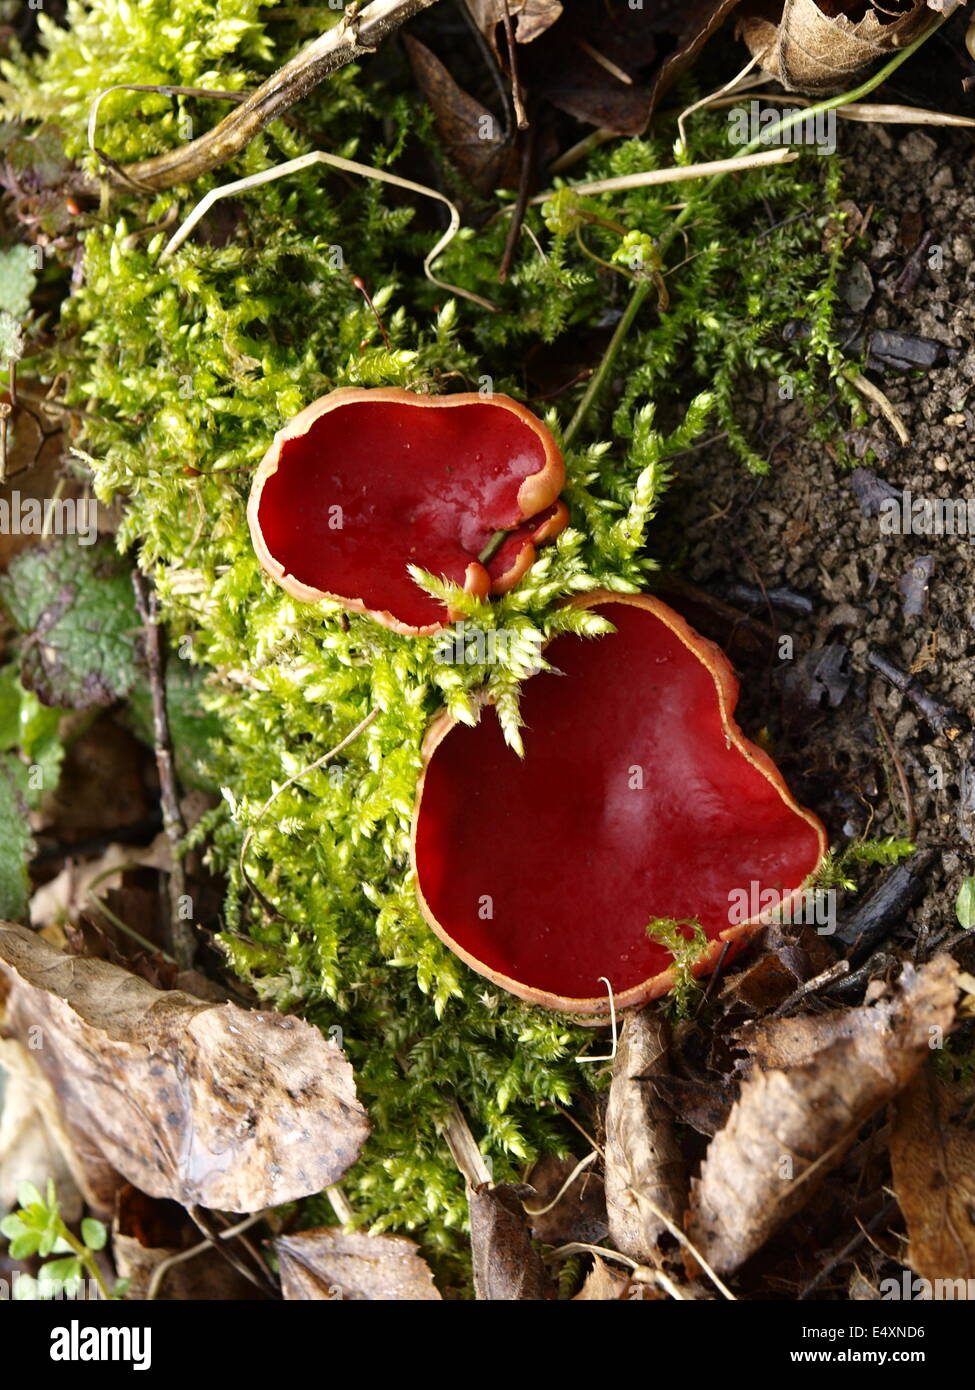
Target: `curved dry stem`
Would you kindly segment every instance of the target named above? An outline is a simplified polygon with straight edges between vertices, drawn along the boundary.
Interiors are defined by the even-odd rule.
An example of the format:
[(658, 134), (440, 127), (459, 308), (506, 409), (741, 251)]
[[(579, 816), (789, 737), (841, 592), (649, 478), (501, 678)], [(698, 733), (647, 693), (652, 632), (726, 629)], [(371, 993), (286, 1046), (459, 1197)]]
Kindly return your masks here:
[(577, 1164), (561, 1186), (555, 1196), (544, 1206), (537, 1208), (529, 1207), (526, 1203), (522, 1204), (526, 1214), (532, 1217), (538, 1217), (546, 1214), (553, 1210), (582, 1171), (595, 1161), (599, 1154), (594, 1150)]
[(213, 129), (177, 149), (109, 172), (121, 183), (157, 191), (190, 181), (213, 170), (240, 152), (267, 124), (297, 102), (335, 70), (375, 50), (384, 37), (437, 0), (373, 0), (358, 15), (350, 4), (342, 21), (312, 41), (251, 94)]
[(214, 90), (202, 88), (161, 84), (119, 83), (102, 90), (94, 98), (90, 109), (87, 130), (87, 142), (90, 151), (103, 159), (104, 157), (95, 144), (95, 137), (99, 110), (103, 99), (118, 91), (136, 91), (171, 96), (181, 95), (242, 103), (247, 100), (247, 94), (242, 92), (218, 89)]
[(686, 152), (688, 146), (686, 131), (686, 121), (692, 114), (713, 104), (721, 97), (736, 91), (750, 74), (758, 61), (758, 56), (754, 55), (739, 73), (714, 92), (707, 95), (684, 109), (679, 115), (677, 119), (680, 143)]
[(211, 190), (197, 203), (162, 251), (161, 260), (167, 259), (184, 243), (194, 228), (217, 201), (296, 173), (317, 163), (323, 163), (358, 176), (384, 182), (441, 202), (448, 210), (450, 218), (447, 230), (424, 259), (424, 272), (429, 280), (443, 290), (493, 311), (497, 306), (472, 292), (440, 280), (432, 271), (432, 265), (456, 234), (460, 226), (460, 214), (455, 205), (444, 195), (438, 191), (386, 171), (322, 151), (312, 152)]

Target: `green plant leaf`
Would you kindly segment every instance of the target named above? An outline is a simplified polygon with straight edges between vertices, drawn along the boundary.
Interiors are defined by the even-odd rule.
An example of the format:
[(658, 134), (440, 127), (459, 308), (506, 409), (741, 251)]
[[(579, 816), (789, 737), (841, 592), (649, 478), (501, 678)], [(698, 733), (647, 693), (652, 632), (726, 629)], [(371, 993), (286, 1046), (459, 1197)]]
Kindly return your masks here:
[(139, 674), (135, 640), (139, 625), (129, 574), (108, 543), (84, 548), (70, 537), (47, 549), (25, 551), (12, 562), (7, 578), (0, 585), (0, 595), (25, 637), (20, 677), (25, 688), (35, 692), (42, 704), (80, 710), (114, 703), (131, 689)]
[(28, 1181), (23, 1181), (18, 1184), (17, 1195), (19, 1205), (23, 1208), (34, 1206), (44, 1207), (46, 1205), (41, 1194), (35, 1185)]
[(103, 1223), (93, 1218), (84, 1218), (81, 1224), (81, 1233), (83, 1242), (90, 1250), (99, 1251), (104, 1248), (107, 1238), (107, 1229)]
[(956, 901), (956, 915), (961, 928), (968, 929), (975, 927), (975, 877), (967, 877), (962, 883)]
[(19, 1260), (29, 1258), (38, 1252), (41, 1242), (41, 1233), (34, 1231), (28, 1231), (12, 1239), (9, 1246), (9, 1255), (15, 1260)]
[(57, 1230), (48, 1228), (40, 1233), (38, 1249), (38, 1253), (43, 1257), (50, 1255), (54, 1250), (58, 1238), (58, 1234)]
[(36, 282), (36, 271), (34, 267), (34, 258), (31, 248), (22, 244), (17, 244), (0, 251), (0, 309), (19, 322), (25, 318), (30, 309), (30, 297)]
[(12, 1240), (26, 1233), (28, 1228), (18, 1213), (11, 1213), (0, 1221), (0, 1232), (7, 1240)]
[(21, 921), (27, 913), (29, 885), (27, 866), (34, 845), (27, 818), (27, 805), (22, 788), (26, 781), (26, 770), (13, 754), (5, 754), (0, 759), (0, 917)]
[(47, 1262), (41, 1267), (40, 1274), (41, 1279), (45, 1277), (51, 1280), (64, 1281), (80, 1277), (82, 1272), (81, 1261), (77, 1255)]
[(9, 363), (19, 361), (23, 354), (24, 348), (24, 336), (22, 327), (18, 320), (6, 310), (0, 310), (0, 366), (4, 366)]

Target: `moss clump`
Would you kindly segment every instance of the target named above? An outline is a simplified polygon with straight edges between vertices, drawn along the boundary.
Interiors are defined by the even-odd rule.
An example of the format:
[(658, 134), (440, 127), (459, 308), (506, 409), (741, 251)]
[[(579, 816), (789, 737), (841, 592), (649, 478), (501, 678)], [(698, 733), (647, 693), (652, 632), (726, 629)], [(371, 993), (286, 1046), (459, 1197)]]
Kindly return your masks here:
[[(446, 951), (419, 918), (408, 874), (408, 829), (424, 726), (442, 701), (461, 719), (475, 719), (473, 692), (487, 684), (511, 744), (518, 746), (518, 688), (536, 639), (569, 628), (595, 635), (600, 619), (559, 605), (566, 595), (592, 588), (638, 589), (651, 568), (644, 537), (675, 457), (702, 434), (714, 414), (752, 467), (763, 467), (734, 418), (733, 393), (745, 369), (787, 375), (813, 399), (833, 353), (828, 331), (835, 264), (820, 251), (825, 222), (835, 211), (838, 164), (810, 159), (702, 188), (663, 268), (670, 308), (644, 307), (622, 347), (606, 393), (566, 451), (572, 524), (513, 594), (490, 606), (466, 601), (467, 621), (522, 634), (490, 667), (437, 662), (434, 640), (399, 637), (362, 618), (297, 605), (260, 575), (243, 514), (250, 475), (276, 427), (308, 401), (339, 384), (392, 384), (435, 391), (483, 385), (531, 399), (531, 360), (567, 346), (593, 363), (617, 319), (632, 289), (624, 234), (660, 239), (673, 223), (673, 190), (646, 188), (583, 202), (599, 221), (532, 209), (508, 283), (496, 283), (507, 224), (504, 214), (457, 238), (437, 268), (442, 277), (495, 301), (498, 314), (446, 299), (421, 273), (422, 256), (439, 233), (428, 211), (395, 190), (314, 170), (241, 196), (166, 263), (160, 234), (142, 233), (188, 195), (113, 196), (85, 236), (84, 277), (65, 304), (58, 343), (39, 369), (65, 373), (67, 400), (84, 408), (84, 445), (100, 497), (128, 501), (119, 541), (153, 571), (180, 654), (207, 672), (206, 703), (223, 730), (208, 760), (223, 799), (195, 833), (230, 882), (223, 944), (236, 970), (274, 1004), (341, 1030), (375, 1129), (365, 1157), (343, 1184), (354, 1210), (374, 1228), (419, 1228), (428, 1247), (449, 1247), (466, 1214), (462, 1186), (438, 1133), (450, 1104), (460, 1101), (500, 1178), (542, 1149), (563, 1147), (567, 1133), (557, 1112), (587, 1080), (573, 1060), (587, 1038), (561, 1019), (493, 992)], [(7, 113), (20, 118), (57, 118), (78, 153), (89, 101), (106, 84), (127, 81), (234, 86), (290, 55), (299, 34), (254, 3), (178, 0), (129, 6), (101, 0), (70, 7), (68, 29), (46, 28), (47, 53), (7, 82)], [(300, 105), (300, 132), (279, 120), (219, 177), (239, 177), (318, 146), (382, 166), (440, 160), (405, 65), (391, 46), (361, 70), (345, 69)], [(116, 160), (152, 152), (181, 138), (168, 98), (121, 93), (105, 100), (99, 142)], [(663, 140), (622, 140), (577, 171), (589, 180), (659, 165), (670, 157)], [(339, 760), (304, 776), (260, 813), (271, 792), (322, 754), (374, 708), (380, 715)], [(694, 159), (728, 154), (722, 122), (695, 121)], [(583, 393), (581, 383), (559, 395), (547, 419), (558, 435)], [(388, 348), (351, 276), (363, 277), (387, 323)], [(273, 912), (249, 892), (238, 867), (243, 837), (250, 828), (247, 871)], [(781, 330), (795, 317), (809, 321), (812, 335), (790, 346)]]

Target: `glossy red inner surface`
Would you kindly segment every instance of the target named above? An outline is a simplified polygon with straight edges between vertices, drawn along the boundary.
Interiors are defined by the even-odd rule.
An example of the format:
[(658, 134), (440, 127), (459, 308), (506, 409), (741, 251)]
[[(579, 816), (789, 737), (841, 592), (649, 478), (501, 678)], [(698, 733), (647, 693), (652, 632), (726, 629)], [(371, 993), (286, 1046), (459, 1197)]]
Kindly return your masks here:
[(567, 635), (553, 642), (545, 655), (563, 673), (532, 676), (523, 689), (525, 759), (506, 748), (495, 713), (488, 709), (476, 727), (454, 726), (435, 751), (427, 770), (416, 836), (416, 863), (421, 894), (450, 938), (486, 968), (541, 991), (572, 998), (604, 997), (603, 975), (619, 994), (662, 972), (670, 962), (669, 952), (646, 936), (651, 917), (698, 918), (712, 939), (728, 927), (731, 889), (795, 889), (819, 863), (819, 842), (814, 830), (726, 737), (711, 671), (653, 614), (638, 607), (610, 603), (600, 608), (618, 631), (593, 641)]
[(364, 602), (368, 609), (388, 611), (405, 624), (419, 626), (444, 621), (444, 608), (415, 585), (406, 568), (409, 562), (463, 585), (467, 566), (476, 558), (495, 530), (511, 528), (522, 520), (516, 495), (523, 480), (543, 467), (546, 458), (540, 438), (514, 412), (488, 401), (453, 406), (353, 401), (324, 413), (303, 436), (285, 442), (277, 471), (265, 483), (259, 506), (259, 525), (272, 556), (297, 580), (321, 591)]

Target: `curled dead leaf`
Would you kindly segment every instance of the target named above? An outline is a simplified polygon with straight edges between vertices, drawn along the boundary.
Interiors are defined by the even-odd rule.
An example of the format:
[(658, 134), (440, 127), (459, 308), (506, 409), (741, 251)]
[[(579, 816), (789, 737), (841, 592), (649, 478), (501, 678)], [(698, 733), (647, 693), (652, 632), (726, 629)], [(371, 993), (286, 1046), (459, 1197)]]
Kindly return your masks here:
[(680, 1150), (673, 1132), (671, 1111), (655, 1090), (654, 1076), (667, 1074), (668, 1029), (665, 1020), (651, 1006), (628, 1014), (620, 1036), (605, 1118), (605, 1186), (610, 1238), (616, 1249), (643, 1264), (653, 1263), (658, 1239), (666, 1228), (654, 1209), (659, 1209), (677, 1225), (682, 1223), (687, 1193), (687, 1181)]
[(506, 140), (496, 117), (458, 85), (448, 69), (432, 51), (410, 34), (403, 33), (402, 41), (415, 76), (433, 113), (437, 132), (449, 157), (477, 191), (487, 194), (500, 184), (512, 182), (511, 141)]
[(618, 1301), (626, 1299), (631, 1286), (630, 1276), (625, 1269), (594, 1254), (593, 1264), (579, 1292), (574, 1295), (574, 1301)]
[[(514, 22), (514, 36), (517, 43), (526, 44), (537, 38), (559, 19), (564, 9), (562, 0), (508, 0), (508, 13)], [(479, 30), (497, 52), (495, 28), (505, 19), (505, 0), (465, 0), (468, 9)]]
[(768, 17), (777, 8), (762, 4), (739, 21), (738, 32), (763, 69), (789, 90), (813, 94), (830, 94), (851, 86), (859, 73), (911, 43), (931, 20), (931, 12), (923, 0), (884, 0), (883, 5), (868, 2), (862, 18), (852, 18), (865, 9), (862, 0), (785, 0), (779, 20)]
[(915, 1273), (933, 1283), (937, 1279), (964, 1279), (968, 1290), (975, 1279), (975, 1087), (941, 1078), (930, 1064), (921, 1071), (898, 1098), (894, 1110), (890, 1147), (894, 1190), (907, 1224), (909, 1239), (907, 1260)]
[(808, 1201), (824, 1176), (841, 1160), (865, 1120), (907, 1085), (951, 1025), (955, 1015), (957, 965), (943, 954), (918, 971), (906, 964), (898, 983), (873, 1003), (825, 1015), (769, 1021), (754, 1040), (754, 1067), (724, 1127), (709, 1145), (699, 1179), (692, 1186), (690, 1239), (719, 1273), (735, 1270)]
[(21, 1182), (28, 1181), (43, 1191), (49, 1178), (55, 1183), (65, 1220), (71, 1225), (80, 1218), (84, 1206), (80, 1184), (86, 1176), (61, 1123), (54, 1093), (29, 1051), (13, 1038), (0, 1038), (0, 1217), (18, 1206), (17, 1193)]
[(556, 1291), (539, 1254), (532, 1243), (523, 1201), (533, 1195), (532, 1188), (502, 1184), (483, 1184), (476, 1188), (468, 1185), (467, 1191), (469, 1206), (475, 1296), (477, 1300), (502, 1301), (555, 1300)]
[(344, 1232), (341, 1228), (320, 1228), (277, 1238), (273, 1243), (279, 1259), (283, 1295), (287, 1301), (439, 1301), (442, 1297), (434, 1284), (432, 1274), (412, 1241), (401, 1237)]
[(338, 1046), (306, 1022), (270, 1011), (250, 1012), (231, 1004), (207, 1004), (179, 991), (163, 992), (109, 962), (66, 956), (24, 928), (0, 922), (0, 974), (11, 982), (6, 1014), (13, 1033), (42, 1041), (33, 1054), (57, 1092), (69, 1134), (87, 1137), (113, 1168), (148, 1195), (234, 1212), (249, 1212), (314, 1194), (336, 1181), (357, 1157), (370, 1130), (364, 1109), (357, 1100), (351, 1066)]

